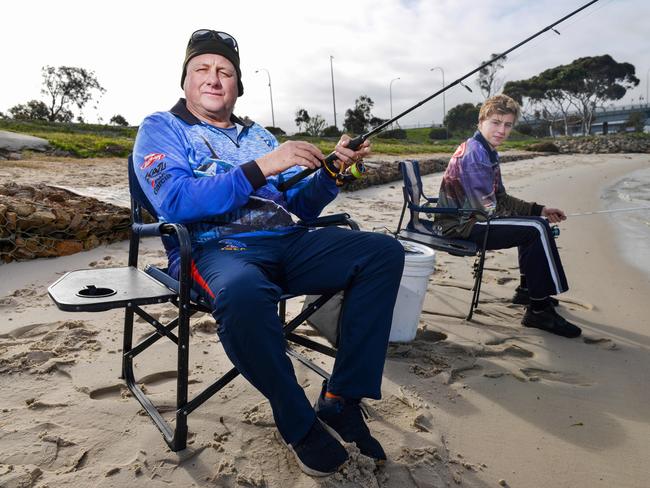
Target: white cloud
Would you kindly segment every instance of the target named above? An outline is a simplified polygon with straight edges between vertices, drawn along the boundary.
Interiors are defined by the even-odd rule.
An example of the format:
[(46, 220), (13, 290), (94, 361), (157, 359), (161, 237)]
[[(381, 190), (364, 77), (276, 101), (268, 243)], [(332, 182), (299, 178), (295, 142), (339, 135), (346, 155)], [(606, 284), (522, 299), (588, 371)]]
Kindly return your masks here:
[[(209, 2), (190, 0), (129, 2), (122, 0), (99, 4), (70, 0), (26, 0), (5, 4), (0, 42), (3, 47), (3, 75), (0, 79), (0, 111), (40, 96), (40, 68), (45, 65), (72, 65), (94, 70), (107, 92), (100, 101), (99, 113), (87, 108), (86, 120), (95, 120), (99, 114), (106, 120), (118, 112), (135, 125), (151, 111), (168, 109), (182, 93), (178, 83), (188, 35), (197, 28), (220, 28), (236, 37), (240, 44), (245, 95), (239, 100), (236, 112), (269, 126), (271, 121), (267, 76), (254, 70), (268, 68), (272, 79), (276, 123), (288, 131), (295, 131), (293, 120), (296, 108), (306, 108), (311, 115), (320, 114), (333, 123), (329, 55), (333, 55), (338, 126), (342, 125), (345, 111), (361, 93), (375, 100), (375, 114), (386, 118), (389, 113), (389, 83), (392, 78), (401, 77), (393, 85), (393, 111), (394, 115), (441, 88), (440, 72), (429, 72), (434, 65), (443, 67), (447, 84), (478, 66), (494, 52), (501, 52), (584, 3), (577, 0), (495, 0), (379, 1), (373, 0), (313, 2), (283, 1)], [(633, 63), (643, 83), (626, 97), (628, 101), (646, 93), (646, 72), (650, 66), (646, 20), (650, 15), (650, 3), (645, 0), (603, 0), (559, 27), (560, 37), (550, 32), (510, 56), (502, 73), (508, 81), (528, 77), (550, 67), (569, 62), (578, 57), (609, 53), (617, 60)], [(403, 124), (439, 122), (442, 114), (442, 96), (402, 119)], [(446, 92), (447, 109), (459, 103), (481, 100), (472, 77), (466, 83), (475, 89), (472, 95), (459, 86)]]

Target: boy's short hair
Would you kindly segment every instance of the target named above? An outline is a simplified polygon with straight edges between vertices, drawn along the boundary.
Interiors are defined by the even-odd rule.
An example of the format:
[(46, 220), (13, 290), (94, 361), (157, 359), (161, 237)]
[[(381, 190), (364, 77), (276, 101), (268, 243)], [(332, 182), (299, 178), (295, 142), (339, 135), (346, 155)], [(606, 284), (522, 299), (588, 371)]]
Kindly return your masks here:
[(480, 109), (479, 116), (479, 123), (495, 114), (499, 114), (503, 115), (508, 114), (513, 114), (515, 117), (515, 123), (518, 119), (521, 111), (519, 104), (512, 98), (506, 95), (500, 94), (487, 99)]

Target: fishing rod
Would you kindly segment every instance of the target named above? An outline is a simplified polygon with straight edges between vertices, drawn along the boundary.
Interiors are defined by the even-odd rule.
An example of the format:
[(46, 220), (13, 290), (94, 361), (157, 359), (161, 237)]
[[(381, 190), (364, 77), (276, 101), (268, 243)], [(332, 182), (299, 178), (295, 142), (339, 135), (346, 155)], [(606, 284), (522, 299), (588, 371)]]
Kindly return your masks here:
[(634, 207), (618, 209), (603, 210), (597, 211), (592, 211), (575, 213), (567, 214), (567, 217), (576, 217), (592, 215), (613, 213), (626, 212), (638, 211), (645, 210), (650, 210), (650, 206), (648, 207)]
[[(508, 54), (534, 39), (597, 2), (600, 0), (592, 0), (582, 6), (498, 55), (446, 86), (399, 114), (367, 132), (350, 140), (347, 147), (354, 150), (358, 148), (366, 140), (417, 108), (462, 82), (462, 81), (502, 58)], [(356, 178), (360, 178), (366, 170), (362, 163), (355, 163), (349, 168), (346, 174), (333, 164), (338, 159), (334, 151), (322, 161), (322, 168), (331, 176), (336, 179), (338, 185)], [(308, 168), (280, 183), (277, 189), (284, 191), (290, 188), (295, 184), (317, 170)]]

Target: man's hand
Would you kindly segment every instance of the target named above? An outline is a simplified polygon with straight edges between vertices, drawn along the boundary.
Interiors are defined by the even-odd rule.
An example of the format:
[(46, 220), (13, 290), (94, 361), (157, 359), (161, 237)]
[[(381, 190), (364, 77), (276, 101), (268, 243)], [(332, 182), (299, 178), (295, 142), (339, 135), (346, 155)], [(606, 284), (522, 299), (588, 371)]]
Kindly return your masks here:
[(336, 146), (334, 151), (338, 159), (335, 163), (340, 169), (342, 163), (344, 168), (350, 166), (355, 163), (360, 161), (365, 157), (371, 154), (371, 146), (369, 140), (364, 141), (355, 151), (347, 147), (351, 139), (349, 135), (343, 134)]
[(566, 220), (566, 214), (561, 210), (556, 208), (552, 208), (544, 207), (541, 214), (542, 216), (547, 218), (550, 223), (558, 223), (562, 221)]
[(321, 151), (314, 145), (303, 141), (286, 141), (273, 151), (256, 159), (257, 164), (265, 177), (275, 175), (295, 165), (299, 165), (311, 169), (315, 169), (321, 166), (321, 161), (324, 157)]

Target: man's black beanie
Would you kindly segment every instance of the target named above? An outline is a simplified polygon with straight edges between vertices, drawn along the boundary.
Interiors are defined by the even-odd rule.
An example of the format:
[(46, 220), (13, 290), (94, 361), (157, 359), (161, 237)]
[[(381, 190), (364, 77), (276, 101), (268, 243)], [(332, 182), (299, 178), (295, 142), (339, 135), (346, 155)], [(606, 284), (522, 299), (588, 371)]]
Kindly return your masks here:
[(238, 96), (242, 95), (244, 91), (241, 76), (239, 53), (224, 42), (213, 38), (203, 40), (190, 42), (187, 47), (183, 68), (181, 80), (181, 88), (183, 88), (188, 62), (194, 57), (203, 54), (215, 54), (220, 55), (226, 58), (232, 63), (236, 70), (238, 86)]

